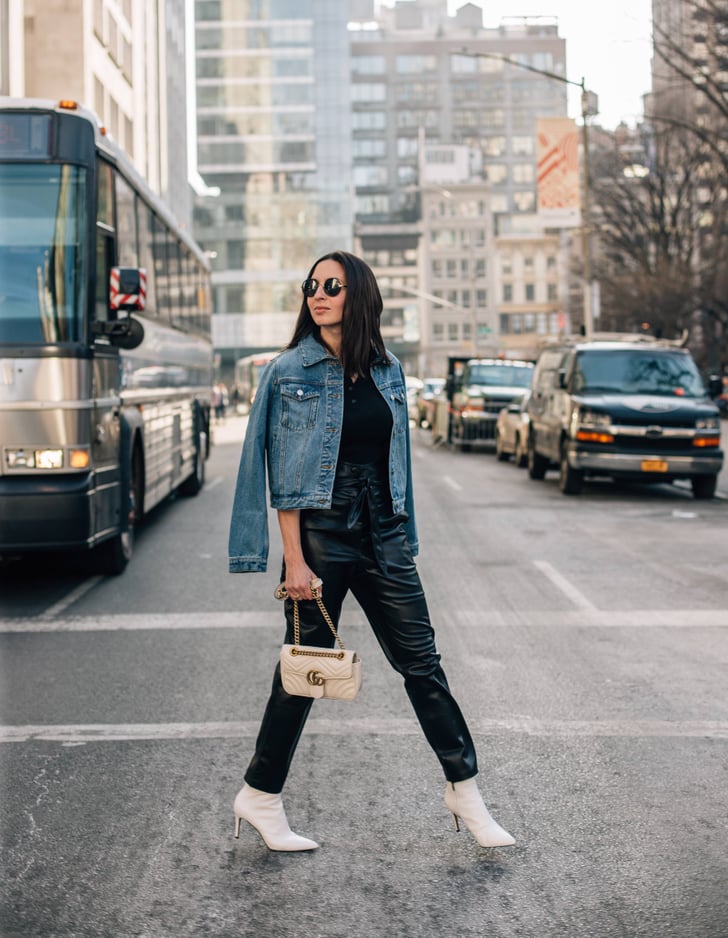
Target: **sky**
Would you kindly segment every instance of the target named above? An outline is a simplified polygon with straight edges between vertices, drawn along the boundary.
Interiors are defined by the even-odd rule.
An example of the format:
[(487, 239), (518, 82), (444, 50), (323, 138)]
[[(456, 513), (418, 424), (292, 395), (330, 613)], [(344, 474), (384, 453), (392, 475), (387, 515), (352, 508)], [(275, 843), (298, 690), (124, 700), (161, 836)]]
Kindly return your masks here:
[[(566, 39), (567, 79), (580, 82), (584, 77), (587, 89), (596, 93), (599, 100), (599, 115), (594, 121), (611, 130), (622, 120), (633, 126), (642, 116), (642, 95), (651, 89), (651, 0), (472, 0), (484, 10), (484, 27), (496, 27), (504, 18), (523, 16), (546, 16), (558, 18), (560, 36)], [(580, 89), (569, 88), (569, 116), (580, 117)], [(465, 0), (447, 0), (450, 14), (464, 4)]]

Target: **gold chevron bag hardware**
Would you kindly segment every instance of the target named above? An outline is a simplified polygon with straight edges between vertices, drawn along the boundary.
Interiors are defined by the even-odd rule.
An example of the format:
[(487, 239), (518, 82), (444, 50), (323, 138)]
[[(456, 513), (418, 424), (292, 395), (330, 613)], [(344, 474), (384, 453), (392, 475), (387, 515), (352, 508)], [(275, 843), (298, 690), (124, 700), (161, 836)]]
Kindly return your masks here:
[[(294, 644), (284, 644), (281, 649), (280, 660), (282, 684), (287, 693), (298, 696), (347, 700), (354, 700), (362, 686), (361, 661), (356, 652), (346, 650), (326, 609), (317, 588), (312, 585), (312, 592), (324, 619), (335, 638), (338, 648), (301, 645), (298, 601), (294, 599)], [(276, 591), (277, 598), (287, 598), (285, 588), (279, 587)]]

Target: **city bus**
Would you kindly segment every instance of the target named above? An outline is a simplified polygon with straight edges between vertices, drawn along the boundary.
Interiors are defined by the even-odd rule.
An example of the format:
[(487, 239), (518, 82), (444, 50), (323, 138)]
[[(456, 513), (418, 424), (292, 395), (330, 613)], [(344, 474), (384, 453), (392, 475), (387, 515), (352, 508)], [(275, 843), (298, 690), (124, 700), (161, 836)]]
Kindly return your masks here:
[(135, 528), (149, 511), (174, 491), (193, 496), (203, 487), (209, 447), (213, 364), (210, 273), (206, 257), (102, 128), (93, 113), (71, 101), (56, 102), (0, 97), (0, 558), (53, 550), (79, 550), (90, 570), (121, 574), (132, 555)]
[(234, 386), (237, 392), (237, 397), (239, 405), (243, 411), (247, 412), (253, 402), (261, 374), (266, 366), (281, 350), (261, 351), (236, 360), (234, 372)]

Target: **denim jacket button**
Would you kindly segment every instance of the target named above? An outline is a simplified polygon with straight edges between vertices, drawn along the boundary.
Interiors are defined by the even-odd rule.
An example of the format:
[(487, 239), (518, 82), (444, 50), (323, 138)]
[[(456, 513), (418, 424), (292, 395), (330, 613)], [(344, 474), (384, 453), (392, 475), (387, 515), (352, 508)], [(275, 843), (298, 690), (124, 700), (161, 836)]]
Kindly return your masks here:
[(299, 388), (296, 393), (298, 397), (302, 397), (303, 395), (303, 390)]

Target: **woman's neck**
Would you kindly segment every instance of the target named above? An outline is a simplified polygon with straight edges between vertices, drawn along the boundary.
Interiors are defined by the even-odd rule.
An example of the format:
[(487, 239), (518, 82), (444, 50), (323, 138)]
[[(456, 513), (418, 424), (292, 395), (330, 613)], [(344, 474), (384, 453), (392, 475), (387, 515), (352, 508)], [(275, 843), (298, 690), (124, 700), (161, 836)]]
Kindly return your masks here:
[(320, 330), (320, 337), (322, 342), (329, 351), (338, 358), (340, 357), (342, 341), (341, 328), (334, 328), (322, 326)]

